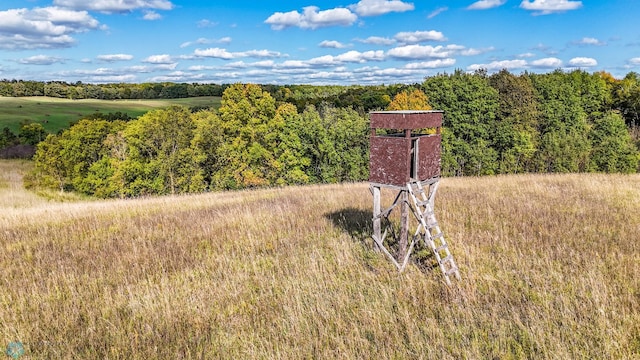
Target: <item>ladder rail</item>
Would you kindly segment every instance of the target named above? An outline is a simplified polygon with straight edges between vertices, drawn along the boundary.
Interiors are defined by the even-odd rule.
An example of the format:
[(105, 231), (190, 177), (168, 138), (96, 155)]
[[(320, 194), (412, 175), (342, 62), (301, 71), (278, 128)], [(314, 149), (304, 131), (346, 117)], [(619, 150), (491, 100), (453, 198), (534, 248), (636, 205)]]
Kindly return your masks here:
[(434, 255), (447, 284), (451, 285), (450, 275), (454, 275), (458, 279), (460, 279), (459, 270), (453, 256), (449, 250), (448, 245), (436, 219), (434, 209), (434, 199), (439, 183), (437, 182), (430, 184), (428, 193), (419, 181), (407, 183), (407, 188), (413, 204), (411, 208), (419, 222), (415, 235), (421, 235), (425, 243), (432, 251)]

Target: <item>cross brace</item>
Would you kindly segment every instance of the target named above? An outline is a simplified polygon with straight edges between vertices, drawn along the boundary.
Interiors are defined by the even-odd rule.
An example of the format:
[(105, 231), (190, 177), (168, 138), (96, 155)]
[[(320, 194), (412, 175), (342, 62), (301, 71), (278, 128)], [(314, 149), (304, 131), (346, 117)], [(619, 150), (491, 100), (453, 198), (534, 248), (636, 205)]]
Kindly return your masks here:
[[(381, 209), (381, 185), (372, 183), (370, 188), (374, 199), (374, 215), (373, 220), (374, 232), (372, 237), (377, 248), (385, 254), (401, 273), (406, 267), (412, 252), (417, 242), (422, 240), (433, 252), (447, 284), (451, 284), (450, 276), (454, 275), (458, 280), (460, 277), (459, 270), (452, 255), (449, 250), (448, 245), (435, 217), (434, 208), (434, 202), (439, 182), (437, 178), (423, 182), (417, 181), (408, 182), (406, 188), (394, 187), (398, 192), (392, 204), (385, 209)], [(400, 249), (398, 258), (394, 257), (385, 245), (385, 241), (390, 231), (392, 237), (396, 238), (395, 233), (389, 217), (392, 211), (399, 206), (404, 210), (408, 208), (418, 223), (417, 227), (409, 242), (405, 240), (404, 244), (408, 245), (408, 249)], [(408, 229), (409, 223), (408, 219), (401, 219), (401, 235), (408, 236)], [(382, 233), (382, 224), (383, 220), (387, 225)], [(427, 190), (424, 185), (428, 185)]]

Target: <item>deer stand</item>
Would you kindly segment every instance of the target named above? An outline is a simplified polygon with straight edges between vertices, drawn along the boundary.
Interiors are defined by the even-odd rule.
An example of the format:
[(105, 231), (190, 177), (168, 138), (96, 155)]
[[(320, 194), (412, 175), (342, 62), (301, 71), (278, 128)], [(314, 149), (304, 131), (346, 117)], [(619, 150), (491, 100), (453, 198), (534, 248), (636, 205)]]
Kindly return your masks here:
[[(431, 248), (448, 285), (450, 282), (449, 275), (460, 276), (457, 267), (435, 217), (434, 208), (434, 200), (440, 177), (442, 111), (417, 111), (406, 110), (402, 111), (370, 112), (371, 135), (370, 140), (370, 189), (373, 196), (373, 238), (376, 248), (383, 252), (401, 272), (405, 269), (417, 242), (423, 241), (427, 248)], [(382, 206), (382, 189), (395, 193), (394, 201), (387, 208)], [(391, 216), (396, 208), (399, 208), (399, 226), (392, 220)], [(415, 229), (411, 237), (409, 236), (411, 228)], [(412, 228), (411, 219), (417, 223)], [(394, 255), (390, 250), (397, 247)], [(396, 235), (396, 227), (400, 231)], [(378, 133), (378, 129), (385, 130)]]

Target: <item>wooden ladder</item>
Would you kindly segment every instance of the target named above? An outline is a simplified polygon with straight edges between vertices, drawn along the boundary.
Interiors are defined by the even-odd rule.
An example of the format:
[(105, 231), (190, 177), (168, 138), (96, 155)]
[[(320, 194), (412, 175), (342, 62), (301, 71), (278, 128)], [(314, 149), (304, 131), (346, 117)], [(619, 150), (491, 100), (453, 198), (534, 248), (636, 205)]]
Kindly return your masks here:
[(408, 191), (413, 204), (412, 210), (419, 223), (418, 227), (413, 238), (420, 237), (424, 240), (425, 245), (430, 247), (433, 252), (447, 284), (451, 285), (450, 275), (454, 275), (456, 279), (460, 280), (459, 270), (445, 240), (444, 235), (439, 226), (434, 213), (434, 200), (437, 187), (439, 183), (437, 182), (431, 186), (429, 195), (425, 190), (420, 181), (416, 181), (407, 183)]

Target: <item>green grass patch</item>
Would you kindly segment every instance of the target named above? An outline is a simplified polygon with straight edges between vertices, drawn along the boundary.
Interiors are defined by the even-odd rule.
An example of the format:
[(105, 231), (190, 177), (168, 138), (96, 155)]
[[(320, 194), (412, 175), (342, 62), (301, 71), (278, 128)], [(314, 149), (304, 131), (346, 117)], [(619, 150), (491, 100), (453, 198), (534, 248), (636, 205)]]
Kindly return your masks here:
[(70, 123), (77, 121), (87, 116), (97, 112), (105, 114), (119, 112), (125, 113), (132, 117), (138, 117), (153, 109), (164, 108), (173, 105), (181, 105), (189, 107), (203, 107), (207, 106), (220, 107), (220, 97), (200, 97), (176, 99), (130, 100), (106, 100), (86, 99), (76, 100), (45, 97), (0, 97), (0, 129), (8, 127), (17, 135), (21, 122), (36, 122), (42, 124), (48, 132), (55, 133), (62, 129), (69, 127)]

